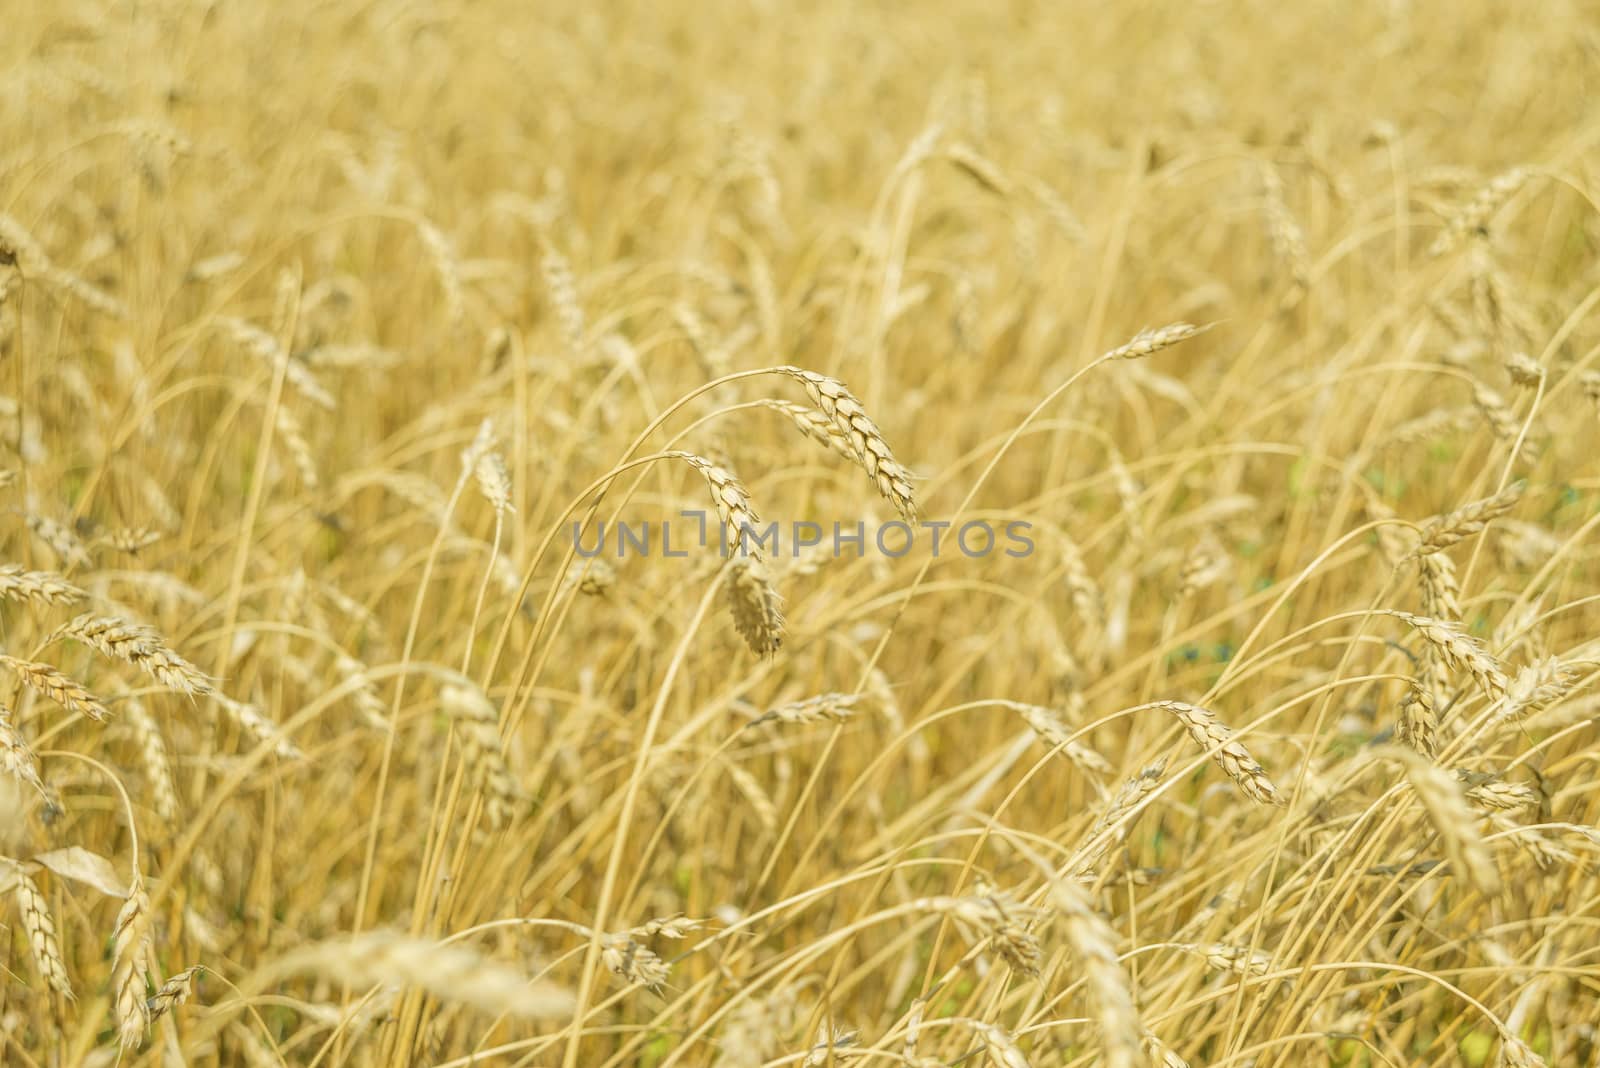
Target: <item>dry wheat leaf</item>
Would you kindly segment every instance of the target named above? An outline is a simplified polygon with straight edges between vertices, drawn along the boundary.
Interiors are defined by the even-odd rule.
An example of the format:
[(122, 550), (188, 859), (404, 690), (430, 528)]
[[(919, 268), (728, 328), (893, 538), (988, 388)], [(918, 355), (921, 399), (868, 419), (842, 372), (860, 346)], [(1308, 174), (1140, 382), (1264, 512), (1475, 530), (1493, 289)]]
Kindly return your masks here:
[(59, 875), (87, 885), (109, 896), (119, 898), (126, 897), (128, 890), (126, 882), (117, 875), (114, 865), (105, 857), (77, 846), (72, 846), (35, 856), (33, 860)]

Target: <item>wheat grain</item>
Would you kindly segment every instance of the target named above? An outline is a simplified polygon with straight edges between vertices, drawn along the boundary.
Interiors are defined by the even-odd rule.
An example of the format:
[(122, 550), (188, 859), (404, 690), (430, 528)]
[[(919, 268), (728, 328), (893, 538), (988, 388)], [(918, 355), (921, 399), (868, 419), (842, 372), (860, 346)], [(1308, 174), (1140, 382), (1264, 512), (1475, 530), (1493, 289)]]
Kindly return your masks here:
[(312, 973), (353, 985), (399, 984), (418, 987), (441, 998), (496, 1014), (502, 1013), (536, 1020), (561, 1019), (571, 1014), (575, 1003), (569, 993), (548, 983), (534, 980), (465, 946), (433, 942), (385, 931), (373, 931), (350, 938), (308, 945), (281, 958), (266, 970), (268, 976)]
[(1433, 618), (1421, 617), (1402, 612), (1390, 611), (1390, 614), (1409, 624), (1450, 667), (1470, 674), (1492, 701), (1505, 696), (1508, 683), (1503, 670), (1478, 640), (1467, 635), (1458, 624)]
[(1431, 256), (1440, 256), (1450, 251), (1464, 238), (1472, 234), (1486, 235), (1490, 217), (1531, 178), (1531, 172), (1518, 166), (1499, 175), (1478, 190), (1471, 200), (1447, 220), (1446, 228), (1430, 246), (1427, 253)]
[(1259, 976), (1267, 974), (1273, 964), (1271, 955), (1263, 951), (1250, 949), (1246, 947), (1215, 943), (1201, 945), (1186, 943), (1178, 947), (1186, 952), (1206, 960), (1209, 965), (1215, 969), (1241, 975)]
[(1184, 322), (1177, 322), (1158, 328), (1148, 328), (1135, 335), (1130, 341), (1105, 353), (1100, 359), (1107, 360), (1127, 360), (1142, 359), (1204, 333), (1210, 326), (1197, 326)]
[(211, 680), (195, 666), (171, 650), (154, 629), (119, 618), (82, 614), (58, 628), (50, 639), (70, 638), (90, 646), (107, 656), (130, 664), (145, 672), (170, 689), (193, 696), (204, 696), (214, 692)]
[(142, 1044), (150, 1022), (150, 1011), (147, 1001), (151, 953), (150, 936), (150, 903), (139, 872), (135, 871), (126, 899), (117, 917), (114, 934), (111, 986), (119, 1043), (124, 1051), (137, 1048)]
[(1168, 700), (1155, 703), (1155, 707), (1174, 713), (1198, 745), (1206, 750), (1214, 749), (1213, 758), (1220, 768), (1229, 775), (1247, 796), (1258, 803), (1274, 805), (1287, 803), (1268, 777), (1264, 769), (1240, 743), (1232, 740), (1232, 731), (1225, 725), (1219, 722), (1211, 711), (1188, 703)]
[(1413, 683), (1401, 703), (1401, 717), (1397, 727), (1397, 737), (1403, 742), (1424, 757), (1431, 759), (1436, 755), (1438, 747), (1437, 733), (1438, 727), (1434, 695), (1427, 686), (1418, 681)]
[(71, 1000), (74, 995), (66, 969), (59, 939), (53, 917), (39, 888), (24, 866), (7, 861), (15, 881), (13, 892), (17, 905), (20, 923), (36, 968), (47, 985)]
[(53, 552), (58, 559), (70, 567), (87, 568), (92, 565), (92, 559), (77, 535), (65, 526), (45, 516), (31, 513), (25, 520), (32, 533)]
[(297, 760), (305, 756), (269, 717), (256, 705), (234, 699), (217, 690), (209, 695), (217, 705), (243, 732), (257, 743), (269, 746), (280, 759), (288, 761)]
[(329, 411), (335, 410), (337, 404), (332, 394), (325, 389), (312, 372), (300, 361), (291, 357), (274, 336), (256, 325), (235, 317), (224, 316), (215, 320), (246, 353), (275, 371), (281, 371), (286, 381), (308, 400)]
[(725, 587), (725, 598), (736, 629), (751, 650), (759, 656), (771, 656), (782, 646), (785, 623), (781, 601), (763, 563), (758, 559), (733, 560)]
[(1015, 702), (1005, 701), (1002, 705), (1017, 712), (1041, 739), (1060, 750), (1066, 758), (1083, 770), (1096, 774), (1109, 775), (1115, 770), (1106, 758), (1087, 746), (1072, 739), (1070, 731), (1057, 713), (1047, 708)]
[(1517, 481), (1490, 497), (1472, 502), (1435, 519), (1423, 528), (1416, 552), (1420, 555), (1435, 553), (1483, 530), (1489, 522), (1506, 514), (1520, 501), (1526, 487), (1525, 482)]
[(1501, 886), (1500, 876), (1488, 847), (1476, 829), (1474, 816), (1459, 785), (1447, 772), (1425, 759), (1403, 749), (1394, 749), (1393, 753), (1402, 760), (1413, 789), (1422, 803), (1443, 843), (1453, 871), (1486, 895), (1498, 894)]
[(104, 722), (109, 716), (107, 709), (82, 685), (49, 665), (0, 655), (0, 662), (15, 674), (26, 685), (70, 711), (81, 713), (98, 722)]
[(469, 777), (483, 799), (485, 813), (492, 827), (500, 829), (510, 824), (520, 803), (520, 791), (507, 763), (498, 727), (498, 715), (492, 703), (476, 686), (464, 682), (443, 685), (440, 691), (441, 706), (455, 723)]
[(843, 722), (854, 714), (861, 699), (859, 694), (825, 693), (809, 698), (773, 707), (751, 722), (749, 726), (772, 722), (791, 724), (808, 724), (822, 722)]
[(45, 605), (70, 604), (82, 600), (87, 596), (84, 591), (53, 572), (41, 571), (30, 571), (16, 565), (0, 565), (0, 596), (20, 601), (29, 601)]
[(181, 809), (166, 745), (160, 729), (140, 699), (132, 695), (124, 695), (121, 705), (138, 741), (145, 774), (149, 784), (156, 814), (169, 829), (176, 829), (181, 819)]
[(151, 1025), (184, 1004), (192, 997), (195, 982), (203, 970), (203, 966), (196, 965), (183, 970), (166, 980), (147, 1001), (146, 1006)]
[(841, 381), (792, 365), (779, 368), (780, 372), (801, 382), (815, 406), (831, 423), (837, 435), (847, 443), (851, 454), (873, 482), (882, 497), (892, 505), (907, 522), (916, 522), (917, 512), (911, 473), (896, 460), (888, 443), (861, 403)]

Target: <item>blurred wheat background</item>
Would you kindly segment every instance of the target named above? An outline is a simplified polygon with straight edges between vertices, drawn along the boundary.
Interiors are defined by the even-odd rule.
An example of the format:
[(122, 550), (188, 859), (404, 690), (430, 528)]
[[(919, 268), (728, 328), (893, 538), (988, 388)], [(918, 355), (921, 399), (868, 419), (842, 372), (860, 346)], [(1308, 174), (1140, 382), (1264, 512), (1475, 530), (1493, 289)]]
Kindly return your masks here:
[[(375, 0), (347, 3), (6, 2), (0, 26), (0, 1062), (9, 1067), (1031, 1065), (1600, 1065), (1600, 610), (1600, 318), (1600, 8), (1585, 2), (1174, 3)], [(662, 523), (691, 508), (736, 521), (866, 525), (867, 550), (574, 556), (573, 526)], [(1031, 554), (933, 552), (924, 527), (903, 556), (877, 551), (873, 530), (908, 521), (1028, 525)]]

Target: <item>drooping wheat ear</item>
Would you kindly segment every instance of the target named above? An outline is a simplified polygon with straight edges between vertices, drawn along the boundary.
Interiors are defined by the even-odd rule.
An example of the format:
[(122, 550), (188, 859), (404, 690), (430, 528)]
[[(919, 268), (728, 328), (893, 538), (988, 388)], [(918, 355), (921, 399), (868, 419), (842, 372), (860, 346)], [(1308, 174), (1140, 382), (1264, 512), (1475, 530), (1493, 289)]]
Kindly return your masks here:
[(60, 561), (72, 567), (87, 568), (92, 565), (92, 559), (80, 539), (66, 526), (42, 515), (31, 514), (26, 517), (27, 525), (32, 533), (51, 550)]
[(923, 899), (918, 903), (929, 910), (944, 913), (977, 931), (1013, 969), (1031, 976), (1038, 975), (1042, 954), (1038, 939), (1029, 929), (1042, 918), (1042, 909), (1019, 902), (1008, 892), (989, 886), (979, 886), (975, 894), (961, 897), (943, 896)]
[(511, 480), (504, 456), (497, 450), (492, 448), (477, 457), (472, 469), (472, 473), (479, 492), (496, 512), (503, 515), (515, 511), (511, 503)]
[(150, 627), (115, 617), (101, 617), (83, 614), (64, 624), (51, 635), (51, 640), (70, 638), (91, 646), (106, 656), (126, 662), (145, 672), (170, 689), (193, 696), (205, 696), (213, 692), (212, 682), (201, 670), (171, 650), (157, 632)]
[(760, 550), (752, 535), (759, 534), (759, 518), (752, 506), (749, 495), (743, 484), (733, 473), (701, 456), (689, 452), (675, 451), (665, 455), (683, 460), (701, 474), (710, 489), (723, 531), (723, 543), (729, 546), (736, 556), (744, 555), (760, 560)]
[(471, 475), (483, 497), (500, 516), (515, 509), (510, 506), (510, 473), (506, 469), (506, 458), (500, 455), (494, 440), (494, 420), (486, 419), (478, 426), (478, 431), (467, 448), (461, 450), (461, 471)]
[(763, 399), (761, 405), (781, 413), (788, 417), (803, 435), (823, 445), (851, 463), (856, 463), (856, 457), (848, 438), (828, 416), (817, 408), (783, 400)]
[(1104, 841), (1098, 842), (1093, 851), (1079, 856), (1072, 867), (1072, 873), (1080, 875), (1092, 870), (1110, 848), (1126, 840), (1131, 826), (1123, 823), (1124, 818), (1155, 790), (1164, 776), (1167, 765), (1164, 759), (1146, 767), (1137, 775), (1125, 781), (1109, 799), (1086, 837), (1093, 843), (1109, 831)]
[(1464, 238), (1472, 234), (1487, 235), (1490, 217), (1533, 176), (1527, 169), (1517, 167), (1501, 174), (1479, 189), (1470, 201), (1448, 219), (1445, 229), (1430, 246), (1428, 252), (1431, 257), (1446, 254)]
[(535, 980), (464, 945), (439, 943), (386, 931), (375, 931), (305, 946), (295, 950), (257, 974), (256, 983), (297, 974), (315, 974), (354, 986), (389, 985), (415, 986), (442, 999), (493, 1013), (503, 1013), (531, 1019), (559, 1020), (574, 1012), (574, 999), (568, 992), (542, 981)]
[(774, 707), (750, 722), (751, 727), (770, 722), (778, 722), (790, 724), (809, 724), (823, 722), (842, 722), (854, 714), (862, 695), (831, 692)]
[(1101, 358), (1105, 360), (1129, 360), (1146, 358), (1160, 351), (1188, 340), (1210, 329), (1211, 325), (1197, 326), (1184, 322), (1176, 322), (1162, 327), (1142, 330), (1126, 343), (1105, 353)]
[(1214, 536), (1209, 536), (1196, 544), (1185, 557), (1180, 567), (1176, 596), (1181, 601), (1219, 582), (1228, 574), (1231, 564), (1226, 552)]
[(116, 920), (111, 987), (121, 1049), (127, 1050), (141, 1046), (150, 1022), (150, 1012), (147, 1002), (151, 950), (150, 939), (150, 904), (140, 875), (136, 870), (126, 900)]
[(1410, 782), (1442, 841), (1452, 870), (1482, 892), (1491, 895), (1499, 892), (1501, 880), (1489, 847), (1478, 832), (1476, 818), (1459, 784), (1450, 774), (1428, 760), (1406, 749), (1393, 748), (1391, 753), (1404, 764)]
[(989, 192), (1003, 199), (1011, 195), (1011, 184), (997, 165), (966, 143), (956, 143), (946, 147), (943, 152), (944, 158), (975, 181), (979, 185)]
[(722, 764), (734, 786), (744, 798), (763, 831), (770, 835), (778, 830), (779, 812), (771, 797), (751, 772), (731, 759), (723, 759)]
[(105, 540), (117, 551), (130, 555), (135, 555), (162, 540), (165, 535), (162, 531), (147, 527), (133, 527), (112, 530)]
[(752, 651), (760, 657), (775, 654), (782, 645), (785, 621), (782, 612), (782, 601), (763, 562), (754, 556), (732, 561), (725, 587), (725, 598), (735, 628)]
[(249, 737), (259, 744), (269, 744), (280, 759), (288, 761), (299, 760), (304, 754), (293, 743), (286, 734), (255, 705), (232, 698), (217, 690), (210, 695), (227, 717)]
[(1422, 608), (1425, 615), (1442, 620), (1459, 621), (1462, 617), (1459, 586), (1453, 562), (1450, 557), (1442, 553), (1433, 553), (1419, 557), (1418, 561)]
[(1469, 673), (1492, 701), (1504, 697), (1508, 684), (1505, 674), (1496, 661), (1478, 640), (1466, 634), (1459, 624), (1390, 610), (1390, 614), (1409, 624), (1450, 667)]
[(973, 1020), (972, 1027), (984, 1043), (986, 1052), (990, 1060), (999, 1068), (1031, 1068), (1030, 1063), (1012, 1035), (1005, 1029), (997, 1025)]
[(165, 742), (159, 727), (140, 699), (132, 695), (126, 695), (122, 702), (122, 707), (138, 741), (145, 774), (149, 782), (155, 810), (168, 829), (175, 829), (181, 818), (181, 809)]
[(1143, 1045), (1146, 1054), (1157, 1068), (1190, 1068), (1190, 1064), (1182, 1057), (1164, 1043), (1152, 1032), (1146, 1029), (1143, 1035)]
[(1223, 944), (1204, 944), (1185, 943), (1177, 947), (1185, 952), (1205, 959), (1210, 966), (1218, 970), (1241, 975), (1263, 976), (1270, 970), (1272, 958), (1269, 953), (1259, 950), (1252, 951), (1248, 947)]
[(1523, 388), (1535, 388), (1543, 381), (1545, 372), (1543, 367), (1525, 351), (1519, 349), (1505, 356), (1504, 366), (1511, 381), (1516, 385)]
[(493, 704), (477, 687), (468, 683), (448, 683), (440, 688), (441, 706), (455, 723), (469, 779), (482, 796), (486, 815), (492, 827), (502, 829), (510, 824), (520, 802), (520, 791), (507, 763), (498, 727), (498, 714)]
[(585, 313), (579, 299), (572, 269), (568, 260), (555, 246), (547, 235), (540, 234), (541, 268), (547, 292), (561, 328), (563, 336), (571, 352), (579, 353), (583, 351), (586, 329)]
[(1579, 379), (1584, 394), (1595, 408), (1597, 413), (1600, 414), (1600, 371), (1587, 370), (1581, 373)]
[(441, 229), (424, 219), (417, 219), (416, 224), (417, 232), (433, 268), (445, 300), (446, 315), (452, 325), (461, 323), (465, 317), (465, 305), (458, 258), (452, 242)]
[(643, 924), (630, 929), (628, 934), (637, 939), (645, 939), (657, 937), (680, 941), (689, 934), (705, 928), (706, 920), (687, 917), (679, 913), (669, 916), (650, 920)]
[(389, 730), (388, 707), (382, 699), (377, 686), (368, 674), (368, 666), (361, 661), (340, 651), (334, 658), (335, 668), (346, 683), (354, 684), (356, 688), (351, 695), (351, 701), (362, 720), (367, 726), (384, 731)]
[(607, 968), (627, 982), (658, 990), (670, 976), (670, 968), (653, 951), (637, 942), (628, 933), (603, 935), (602, 960)]
[(1520, 501), (1527, 484), (1519, 479), (1493, 496), (1472, 502), (1432, 520), (1423, 528), (1416, 552), (1420, 555), (1435, 553), (1483, 530), (1491, 520), (1507, 514)]
[(1069, 727), (1054, 710), (1039, 706), (1004, 700), (1001, 705), (1018, 713), (1035, 733), (1048, 744), (1059, 749), (1065, 757), (1082, 770), (1101, 775), (1110, 775), (1115, 770), (1106, 758), (1091, 748), (1072, 739)]
[(778, 370), (802, 383), (813, 403), (831, 423), (836, 432), (847, 442), (850, 453), (874, 483), (880, 493), (906, 521), (914, 523), (918, 518), (911, 473), (896, 460), (886, 440), (861, 403), (844, 384), (836, 379), (794, 366), (785, 366)]
[(166, 1015), (184, 1004), (192, 997), (195, 981), (204, 970), (204, 966), (194, 965), (168, 978), (147, 1001), (147, 1011), (152, 1025)]
[(1495, 719), (1502, 722), (1516, 719), (1553, 703), (1565, 695), (1580, 675), (1575, 668), (1561, 663), (1556, 657), (1546, 656), (1522, 667), (1510, 681), (1503, 699), (1495, 711)]
[(281, 404), (276, 409), (275, 418), (277, 435), (288, 451), (303, 488), (308, 491), (314, 491), (321, 485), (315, 458), (306, 437), (300, 420), (289, 405)]
[(49, 802), (52, 796), (43, 781), (36, 756), (27, 741), (11, 722), (9, 710), (0, 705), (0, 771), (11, 775), (25, 785), (30, 786)]
[(800, 1064), (800, 1068), (824, 1068), (828, 1065), (844, 1063), (844, 1056), (834, 1057), (835, 1051), (851, 1049), (858, 1046), (860, 1042), (859, 1032), (825, 1024), (820, 1026), (814, 1042)]
[(1103, 1043), (1105, 1068), (1132, 1068), (1142, 1062), (1141, 1039), (1143, 1031), (1125, 970), (1116, 952), (1116, 934), (1107, 922), (1094, 910), (1084, 892), (1072, 882), (1051, 875), (1048, 880), (1050, 900), (1064, 917), (1067, 940), (1083, 966)]
[(1510, 405), (1497, 393), (1485, 385), (1477, 384), (1474, 388), (1474, 403), (1495, 436), (1503, 440), (1514, 440), (1519, 433), (1520, 425)]
[(1477, 424), (1479, 417), (1475, 408), (1469, 405), (1450, 408), (1437, 408), (1415, 418), (1399, 424), (1386, 434), (1382, 441), (1382, 447), (1387, 448), (1401, 447), (1430, 442), (1451, 431), (1462, 431), (1470, 429)]
[(281, 367), (286, 381), (308, 400), (329, 411), (336, 409), (336, 401), (315, 376), (301, 361), (290, 356), (272, 334), (249, 322), (233, 317), (224, 316), (215, 320), (247, 354), (276, 371)]
[(1185, 702), (1161, 701), (1154, 706), (1174, 713), (1186, 728), (1197, 745), (1208, 750), (1220, 746), (1213, 755), (1215, 762), (1251, 799), (1264, 804), (1281, 805), (1286, 803), (1261, 766), (1242, 744), (1232, 740), (1232, 730), (1220, 722), (1211, 711)]
[(1437, 715), (1449, 709), (1456, 698), (1452, 672), (1444, 657), (1431, 645), (1425, 644), (1419, 653), (1416, 680), (1416, 685), (1430, 695)]
[(1437, 732), (1438, 722), (1435, 710), (1434, 697), (1427, 686), (1419, 682), (1413, 683), (1401, 703), (1400, 718), (1396, 732), (1397, 736), (1402, 742), (1421, 755), (1431, 760), (1437, 754)]
[(596, 557), (583, 560), (576, 564), (563, 575), (562, 590), (569, 590), (575, 587), (579, 592), (587, 596), (604, 596), (616, 585), (617, 571), (605, 560)]
[(1547, 1068), (1547, 1063), (1535, 1051), (1509, 1030), (1502, 1028), (1500, 1032), (1501, 1045), (1500, 1054), (1500, 1063), (1503, 1068)]
[(87, 596), (84, 591), (53, 572), (28, 570), (16, 565), (0, 565), (0, 597), (46, 605), (69, 604), (82, 600)]
[(0, 251), (4, 251), (4, 262), (17, 264), (30, 278), (46, 283), (69, 294), (90, 308), (117, 319), (128, 319), (128, 311), (121, 301), (75, 274), (55, 264), (44, 250), (17, 220), (8, 214), (0, 213)]
[(58, 670), (48, 665), (0, 655), (0, 663), (13, 672), (25, 685), (54, 701), (70, 711), (79, 712), (98, 722), (104, 722), (110, 713), (86, 688)]
[(17, 904), (21, 927), (27, 938), (31, 955), (41, 978), (53, 989), (72, 1000), (74, 996), (66, 970), (54, 919), (40, 890), (24, 866), (10, 862), (3, 862), (11, 865), (15, 881), (14, 894)]
[(1136, 543), (1143, 543), (1147, 534), (1141, 511), (1141, 499), (1143, 488), (1126, 465), (1118, 451), (1112, 449), (1107, 466), (1112, 478), (1120, 509), (1128, 528), (1129, 537)]
[(1263, 169), (1264, 206), (1268, 232), (1275, 257), (1286, 266), (1297, 293), (1303, 293), (1310, 286), (1310, 258), (1307, 250), (1304, 232), (1287, 206), (1281, 179), (1275, 167), (1267, 164)]
[(1106, 619), (1104, 597), (1099, 584), (1093, 577), (1077, 544), (1069, 539), (1062, 539), (1061, 554), (1064, 578), (1074, 609), (1085, 626), (1098, 629), (1104, 626)]
[(1486, 812), (1514, 812), (1540, 805), (1540, 794), (1536, 788), (1526, 783), (1508, 782), (1459, 769), (1456, 773), (1457, 779), (1466, 784), (1465, 797), (1476, 809)]

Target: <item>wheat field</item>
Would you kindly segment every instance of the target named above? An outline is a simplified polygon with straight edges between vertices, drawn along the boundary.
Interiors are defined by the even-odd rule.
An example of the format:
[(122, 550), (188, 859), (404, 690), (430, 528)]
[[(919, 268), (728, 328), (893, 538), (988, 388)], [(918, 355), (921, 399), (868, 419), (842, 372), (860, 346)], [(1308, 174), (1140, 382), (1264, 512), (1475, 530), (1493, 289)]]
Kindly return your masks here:
[(674, 2), (11, 0), (0, 13), (0, 1055), (5, 1068), (829, 1066), (1580, 1066), (1600, 1064), (1600, 260), (1600, 8), (1589, 2), (1126, 3), (837, 0)]

